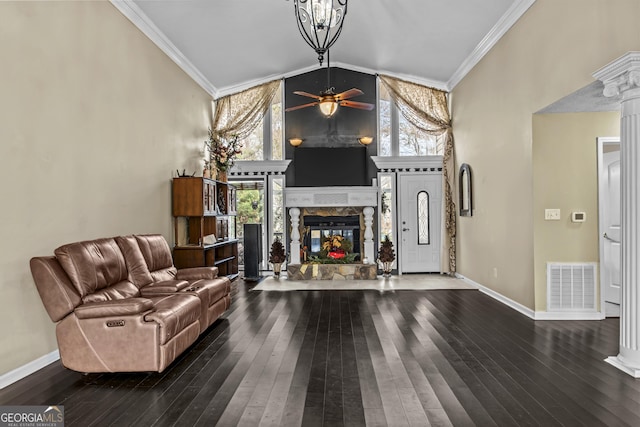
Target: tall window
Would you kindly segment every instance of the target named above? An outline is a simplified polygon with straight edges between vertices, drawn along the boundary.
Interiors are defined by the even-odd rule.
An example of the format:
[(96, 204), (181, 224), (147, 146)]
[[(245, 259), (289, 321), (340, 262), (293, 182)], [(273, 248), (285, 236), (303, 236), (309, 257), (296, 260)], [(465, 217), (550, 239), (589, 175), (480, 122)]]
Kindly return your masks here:
[(380, 84), (379, 87), (379, 126), (380, 132), (378, 150), (378, 156), (392, 156), (392, 102), (388, 92), (384, 85)]
[(386, 88), (383, 84), (379, 84), (379, 126), (380, 130), (378, 150), (378, 156), (421, 156), (442, 155), (444, 147), (437, 137), (428, 134), (415, 126), (405, 119), (393, 102)]
[(238, 160), (252, 161), (271, 160), (283, 160), (283, 122), (282, 99), (282, 84), (274, 96), (270, 107), (267, 111), (260, 125), (246, 138), (242, 141), (243, 149), (241, 155), (238, 156)]
[(242, 153), (238, 156), (238, 160), (264, 160), (263, 151), (263, 144), (264, 122), (264, 118), (262, 123), (256, 127), (252, 133), (246, 138), (242, 142)]
[(393, 216), (395, 203), (394, 196), (394, 176), (391, 174), (379, 174), (380, 184), (380, 233), (380, 241), (382, 241), (385, 236), (389, 236), (389, 239), (393, 241), (394, 237), (393, 228), (394, 220)]
[(284, 196), (284, 178), (279, 176), (273, 176), (271, 179), (271, 204), (270, 202), (272, 227), (271, 234), (271, 242), (277, 238), (281, 240), (286, 245), (284, 230), (285, 232), (285, 219)]
[(282, 90), (278, 90), (275, 95), (272, 102), (269, 115), (271, 128), (271, 133), (270, 137), (271, 143), (271, 160), (283, 160), (283, 125), (282, 96)]

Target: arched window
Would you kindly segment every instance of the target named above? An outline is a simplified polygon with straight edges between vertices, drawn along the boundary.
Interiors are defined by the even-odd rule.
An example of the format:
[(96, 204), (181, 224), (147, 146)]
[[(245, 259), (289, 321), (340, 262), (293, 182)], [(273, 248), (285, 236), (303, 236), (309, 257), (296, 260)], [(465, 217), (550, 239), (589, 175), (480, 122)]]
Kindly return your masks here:
[(418, 245), (429, 245), (430, 243), (429, 216), (430, 218), (429, 201), (429, 194), (425, 191), (420, 191), (417, 196), (417, 214), (418, 236)]

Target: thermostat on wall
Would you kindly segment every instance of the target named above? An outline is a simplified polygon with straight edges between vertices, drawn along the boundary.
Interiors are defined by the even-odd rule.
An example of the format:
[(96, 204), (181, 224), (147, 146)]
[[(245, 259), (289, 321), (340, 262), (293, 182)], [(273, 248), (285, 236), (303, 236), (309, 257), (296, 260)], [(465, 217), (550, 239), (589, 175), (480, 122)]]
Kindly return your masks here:
[(586, 218), (586, 213), (584, 212), (572, 212), (572, 216), (571, 218), (573, 223), (578, 222), (585, 222)]

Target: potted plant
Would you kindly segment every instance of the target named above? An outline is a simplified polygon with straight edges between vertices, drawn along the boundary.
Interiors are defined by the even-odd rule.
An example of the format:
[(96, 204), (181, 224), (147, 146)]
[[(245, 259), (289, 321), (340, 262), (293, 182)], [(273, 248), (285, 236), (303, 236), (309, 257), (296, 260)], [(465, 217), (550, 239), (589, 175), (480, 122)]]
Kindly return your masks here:
[(390, 240), (388, 235), (386, 235), (384, 241), (382, 241), (379, 251), (378, 257), (378, 261), (382, 264), (382, 268), (384, 277), (388, 277), (391, 273), (392, 268), (392, 264), (395, 259), (395, 254), (393, 244)]
[(272, 244), (270, 252), (269, 261), (273, 266), (274, 275), (277, 279), (280, 274), (282, 264), (286, 259), (283, 243), (277, 237)]

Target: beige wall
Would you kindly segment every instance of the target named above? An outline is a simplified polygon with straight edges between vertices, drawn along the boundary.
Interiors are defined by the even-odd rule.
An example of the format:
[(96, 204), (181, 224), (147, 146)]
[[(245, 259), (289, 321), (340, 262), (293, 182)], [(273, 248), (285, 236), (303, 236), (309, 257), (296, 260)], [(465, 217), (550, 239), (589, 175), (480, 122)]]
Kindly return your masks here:
[(54, 326), (44, 310), (30, 275), (28, 264), (31, 256), (52, 254), (55, 247), (68, 242), (131, 233), (161, 233), (171, 238), (170, 183), (173, 171), (185, 168), (189, 172), (202, 169), (199, 155), (211, 112), (211, 98), (108, 2), (0, 2), (0, 57), (3, 62), (0, 83), (0, 154), (2, 179), (0, 185), (2, 208), (0, 259), (0, 292), (2, 308), (0, 312), (0, 375), (57, 349)]
[[(545, 114), (537, 114), (533, 116), (533, 154), (534, 200), (533, 204), (534, 238), (535, 306), (536, 311), (546, 311), (547, 286), (546, 262), (599, 262), (598, 229), (598, 187), (596, 138), (603, 136), (619, 136), (620, 122), (620, 113), (609, 113)], [(544, 221), (544, 208), (561, 208), (561, 221)], [(571, 215), (573, 211), (586, 211), (586, 221), (582, 223), (571, 223)]]
[[(592, 73), (628, 51), (640, 49), (640, 26), (636, 25), (640, 12), (640, 3), (636, 0), (538, 0), (468, 75), (454, 88), (452, 96), (454, 133), (456, 140), (456, 163), (470, 163), (474, 176), (474, 217), (460, 218), (458, 232), (458, 271), (463, 275), (500, 293), (532, 309), (536, 307), (534, 290), (533, 187), (532, 115), (538, 110), (592, 82)], [(546, 170), (546, 159), (541, 159), (542, 164), (536, 164), (536, 170)], [(553, 191), (566, 191), (558, 184)]]

